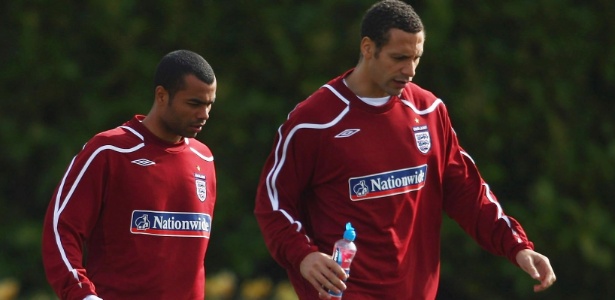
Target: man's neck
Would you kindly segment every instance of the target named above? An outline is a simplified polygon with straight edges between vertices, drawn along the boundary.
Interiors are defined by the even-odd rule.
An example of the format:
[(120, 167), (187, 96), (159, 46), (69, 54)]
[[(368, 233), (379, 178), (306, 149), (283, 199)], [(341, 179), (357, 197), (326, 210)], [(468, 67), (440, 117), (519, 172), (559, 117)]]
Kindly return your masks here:
[(348, 87), (353, 93), (359, 97), (370, 98), (379, 98), (389, 96), (385, 93), (373, 93), (374, 84), (369, 77), (366, 70), (363, 69), (363, 66), (360, 62), (351, 73), (345, 78)]

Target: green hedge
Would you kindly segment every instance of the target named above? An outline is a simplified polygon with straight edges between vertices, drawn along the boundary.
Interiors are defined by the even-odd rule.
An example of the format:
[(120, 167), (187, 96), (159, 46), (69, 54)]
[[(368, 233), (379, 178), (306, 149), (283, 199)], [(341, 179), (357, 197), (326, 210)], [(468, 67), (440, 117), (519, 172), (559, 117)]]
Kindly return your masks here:
[[(219, 83), (218, 99), (206, 128), (199, 138), (214, 150), (219, 176), (219, 197), (207, 262), (208, 274), (230, 269), (242, 280), (265, 276), (282, 281), (284, 274), (268, 255), (252, 214), (255, 191), (262, 164), (271, 147), (274, 132), (294, 105), (328, 80), (356, 64), (360, 16), (373, 1), (362, 0), (314, 1), (128, 1), (124, 0), (56, 1), (6, 1), (0, 11), (0, 67), (0, 145), (0, 214), (2, 229), (0, 240), (0, 279), (13, 278), (21, 285), (20, 299), (32, 299), (50, 294), (40, 263), (40, 226), (49, 199), (70, 159), (94, 133), (116, 126), (136, 113), (147, 113), (152, 102), (152, 73), (161, 55), (182, 47), (201, 53), (215, 69)], [(615, 17), (615, 2), (608, 0), (580, 1), (563, 0), (467, 1), (438, 0), (415, 3), (427, 28), (426, 50), (415, 81), (444, 99), (463, 146), (470, 152), (507, 212), (522, 222), (538, 250), (551, 258), (559, 280), (549, 291), (535, 295), (532, 291), (533, 281), (505, 260), (487, 254), (447, 219), (443, 232), (441, 299), (601, 299), (614, 294), (615, 212), (615, 119)]]

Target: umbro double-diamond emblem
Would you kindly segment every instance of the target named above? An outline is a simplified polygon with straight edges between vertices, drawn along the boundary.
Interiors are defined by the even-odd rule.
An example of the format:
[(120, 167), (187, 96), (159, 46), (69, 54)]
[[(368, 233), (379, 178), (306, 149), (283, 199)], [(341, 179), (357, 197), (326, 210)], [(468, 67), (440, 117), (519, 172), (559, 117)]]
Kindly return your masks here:
[(155, 165), (155, 162), (151, 161), (147, 159), (141, 158), (143, 159), (138, 159), (130, 162), (141, 166), (146, 166)]
[(361, 130), (359, 129), (347, 129), (339, 133), (334, 137), (336, 138), (344, 138), (349, 137), (355, 134)]

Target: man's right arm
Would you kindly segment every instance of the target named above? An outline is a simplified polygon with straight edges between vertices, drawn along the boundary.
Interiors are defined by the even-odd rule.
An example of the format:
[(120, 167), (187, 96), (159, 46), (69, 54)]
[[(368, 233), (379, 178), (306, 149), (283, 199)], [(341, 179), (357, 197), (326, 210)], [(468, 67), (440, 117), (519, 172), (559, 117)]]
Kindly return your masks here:
[(295, 137), (288, 135), (289, 130), (288, 125), (284, 123), (278, 134), (271, 153), (265, 163), (261, 176), (257, 192), (254, 212), (270, 254), (283, 268), (299, 270), (300, 263), (307, 255), (318, 250), (304, 230), (300, 214), (300, 195), (307, 183), (309, 176), (309, 171), (305, 169), (304, 150), (295, 149), (296, 141), (290, 139)]
[(103, 171), (104, 159), (94, 146), (87, 146), (74, 158), (56, 189), (52, 197), (47, 210), (43, 226), (42, 247), (43, 264), (48, 281), (60, 299), (82, 300), (89, 295), (96, 295), (94, 284), (88, 278), (83, 263), (84, 244), (95, 224), (100, 211), (103, 186), (105, 175)]

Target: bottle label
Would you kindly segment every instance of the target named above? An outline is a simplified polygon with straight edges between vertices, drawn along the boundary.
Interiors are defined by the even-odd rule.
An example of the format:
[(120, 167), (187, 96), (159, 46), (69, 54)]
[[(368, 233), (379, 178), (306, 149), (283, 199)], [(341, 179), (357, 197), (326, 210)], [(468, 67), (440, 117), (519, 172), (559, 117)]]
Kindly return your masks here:
[[(354, 256), (354, 253), (349, 251), (343, 251), (339, 247), (335, 247), (333, 254), (333, 260), (343, 268), (347, 275), (349, 275), (351, 262)], [(329, 294), (333, 297), (330, 299), (334, 300), (338, 300), (341, 299), (342, 293), (342, 292), (338, 293), (332, 292), (334, 291), (329, 291)]]
[(347, 270), (349, 269), (354, 255), (355, 254), (349, 251), (343, 251), (338, 247), (334, 248), (333, 259), (339, 265), (343, 268)]

